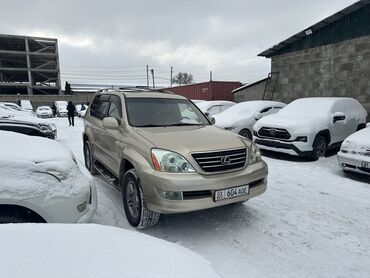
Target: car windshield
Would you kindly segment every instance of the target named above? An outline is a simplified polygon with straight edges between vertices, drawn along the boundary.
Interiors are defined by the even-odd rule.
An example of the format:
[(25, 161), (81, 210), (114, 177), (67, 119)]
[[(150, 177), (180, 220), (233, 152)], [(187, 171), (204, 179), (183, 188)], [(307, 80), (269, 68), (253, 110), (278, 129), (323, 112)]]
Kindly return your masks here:
[(185, 99), (154, 98), (153, 98), (126, 98), (128, 121), (131, 126), (140, 127), (151, 127), (174, 126), (201, 125), (208, 125), (210, 124), (207, 118), (189, 101)]
[(286, 106), (278, 112), (279, 114), (288, 115), (299, 115), (320, 116), (325, 116), (329, 114), (334, 104), (334, 101), (332, 100), (327, 99), (323, 98), (309, 98), (305, 99), (299, 99), (294, 101)]

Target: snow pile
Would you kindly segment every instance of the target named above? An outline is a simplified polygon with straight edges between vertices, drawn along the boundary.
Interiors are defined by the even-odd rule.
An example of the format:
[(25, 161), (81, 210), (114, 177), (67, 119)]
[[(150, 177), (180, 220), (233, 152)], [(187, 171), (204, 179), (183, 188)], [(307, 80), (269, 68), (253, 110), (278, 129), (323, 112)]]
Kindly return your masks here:
[(357, 152), (361, 152), (365, 151), (370, 153), (370, 126), (367, 127), (349, 136), (342, 144), (342, 149), (345, 149), (351, 151)]
[(22, 199), (43, 196), (46, 200), (55, 197), (69, 197), (89, 188), (90, 176), (82, 173), (71, 152), (59, 143), (46, 138), (34, 137), (6, 131), (0, 131), (0, 196), (3, 198), (15, 198)]
[(11, 225), (2, 225), (0, 232), (1, 243), (0, 254), (0, 277), (55, 278), (80, 278), (84, 277), (105, 278), (145, 277), (176, 278), (193, 278), (197, 277), (208, 278), (214, 278), (219, 277), (211, 267), (209, 263), (199, 255), (181, 246), (139, 233), (111, 227), (89, 224), (72, 225), (64, 224), (15, 224)]

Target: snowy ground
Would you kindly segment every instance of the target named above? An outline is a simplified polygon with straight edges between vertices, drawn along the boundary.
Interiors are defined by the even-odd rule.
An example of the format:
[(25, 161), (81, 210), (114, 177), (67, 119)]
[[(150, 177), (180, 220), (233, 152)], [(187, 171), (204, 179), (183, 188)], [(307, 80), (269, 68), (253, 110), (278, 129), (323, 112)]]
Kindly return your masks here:
[[(269, 154), (265, 159), (269, 166), (269, 181), (267, 193), (242, 205), (235, 205), (197, 212), (178, 215), (164, 215), (157, 226), (144, 231), (144, 233), (182, 245), (202, 255), (211, 262), (216, 271), (223, 277), (370, 277), (370, 179), (366, 177), (350, 176), (344, 175), (338, 167), (335, 155), (315, 162), (305, 162), (287, 157), (281, 159), (276, 155)], [(92, 222), (131, 229), (125, 218), (120, 193), (101, 180), (97, 179), (99, 205)], [(56, 119), (59, 140), (72, 150), (79, 159), (83, 160), (81, 133), (83, 129), (83, 121), (77, 118), (75, 127), (69, 127), (67, 119)]]

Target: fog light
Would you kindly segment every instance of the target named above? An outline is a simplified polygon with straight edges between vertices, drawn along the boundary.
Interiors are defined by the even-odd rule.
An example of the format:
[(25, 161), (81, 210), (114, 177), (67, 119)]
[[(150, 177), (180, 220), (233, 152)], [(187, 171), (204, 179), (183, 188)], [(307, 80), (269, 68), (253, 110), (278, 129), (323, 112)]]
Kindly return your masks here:
[(307, 142), (307, 136), (298, 136), (295, 141), (306, 142)]
[(182, 192), (165, 191), (159, 191), (159, 194), (162, 198), (170, 200), (183, 200), (183, 196)]
[(85, 200), (84, 202), (78, 205), (77, 204), (77, 208), (79, 212), (83, 212), (86, 208), (87, 203)]

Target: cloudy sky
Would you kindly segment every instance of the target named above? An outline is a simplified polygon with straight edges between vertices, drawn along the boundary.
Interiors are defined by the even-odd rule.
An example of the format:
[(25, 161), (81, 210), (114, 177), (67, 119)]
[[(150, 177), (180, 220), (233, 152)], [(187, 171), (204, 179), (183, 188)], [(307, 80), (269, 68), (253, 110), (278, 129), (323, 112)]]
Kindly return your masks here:
[(256, 1), (242, 0), (190, 0), (186, 1), (168, 0), (138, 0), (134, 1), (122, 0), (59, 1), (35, 0), (16, 0), (8, 1), (0, 0), (2, 11), (0, 19), (0, 33), (9, 34), (55, 37), (59, 42), (61, 73), (63, 81), (67, 80), (73, 83), (115, 84), (146, 85), (146, 65), (154, 69), (157, 83), (165, 86), (169, 84), (171, 65), (175, 72), (184, 71), (192, 73), (195, 81), (208, 81), (210, 69), (214, 80), (227, 80), (250, 82), (266, 77), (270, 68), (269, 59), (258, 58), (257, 54), (277, 43), (353, 3), (353, 0), (280, 0), (260, 0)]

